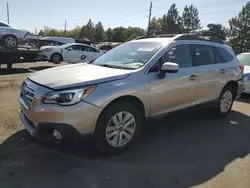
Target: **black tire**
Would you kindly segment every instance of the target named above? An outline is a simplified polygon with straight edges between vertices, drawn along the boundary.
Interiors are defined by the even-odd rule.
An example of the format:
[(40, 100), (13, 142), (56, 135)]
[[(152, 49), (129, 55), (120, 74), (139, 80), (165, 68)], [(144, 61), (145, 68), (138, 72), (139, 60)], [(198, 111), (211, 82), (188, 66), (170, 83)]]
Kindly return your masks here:
[(3, 37), (3, 46), (7, 49), (16, 49), (18, 45), (18, 41), (16, 37), (12, 35), (7, 35)]
[(11, 69), (13, 64), (9, 63), (8, 65), (7, 63), (7, 69)]
[[(230, 85), (226, 86), (225, 86), (222, 91), (218, 100), (216, 104), (212, 110), (213, 110), (213, 113), (215, 117), (224, 117), (226, 116), (230, 113), (233, 103), (235, 99), (233, 93), (233, 87)], [(221, 102), (223, 98), (223, 97), (226, 92), (230, 92), (231, 94), (232, 100), (230, 101), (232, 101), (230, 105), (229, 106), (226, 111), (223, 111), (221, 107)]]
[(62, 62), (63, 58), (61, 54), (57, 53), (53, 53), (51, 56), (50, 60), (55, 64), (58, 64)]
[[(141, 131), (142, 127), (142, 119), (141, 115), (139, 111), (134, 105), (129, 102), (121, 101), (123, 102), (117, 102), (113, 104), (112, 104), (106, 108), (99, 118), (97, 124), (95, 131), (95, 138), (97, 147), (105, 154), (112, 155), (120, 152), (123, 151), (134, 143), (138, 137)], [(106, 138), (106, 129), (109, 123), (113, 116), (120, 112), (125, 112), (123, 111), (128, 112), (134, 117), (136, 124), (132, 138), (124, 145), (119, 147), (115, 147), (110, 144)]]

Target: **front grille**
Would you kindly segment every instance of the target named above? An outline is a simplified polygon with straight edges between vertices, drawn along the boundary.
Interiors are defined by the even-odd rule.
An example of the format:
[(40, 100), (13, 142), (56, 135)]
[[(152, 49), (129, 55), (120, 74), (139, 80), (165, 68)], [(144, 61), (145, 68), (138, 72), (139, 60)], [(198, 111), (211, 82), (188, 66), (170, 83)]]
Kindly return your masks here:
[(24, 102), (27, 107), (30, 107), (34, 99), (35, 91), (34, 89), (27, 85), (28, 84), (23, 83), (21, 87), (21, 97), (23, 98)]

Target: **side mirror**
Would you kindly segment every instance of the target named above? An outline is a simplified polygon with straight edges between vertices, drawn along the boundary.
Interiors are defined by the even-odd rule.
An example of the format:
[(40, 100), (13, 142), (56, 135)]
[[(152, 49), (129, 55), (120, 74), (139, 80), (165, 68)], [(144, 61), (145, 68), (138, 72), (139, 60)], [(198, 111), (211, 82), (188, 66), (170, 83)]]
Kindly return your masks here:
[(179, 65), (176, 63), (171, 62), (167, 62), (163, 64), (161, 68), (161, 70), (158, 76), (159, 76), (160, 80), (161, 79), (165, 77), (165, 73), (177, 73), (179, 69)]
[(67, 48), (67, 51), (71, 51), (73, 49), (71, 48)]
[(173, 73), (177, 73), (179, 69), (179, 65), (177, 63), (167, 62), (163, 64), (161, 68), (161, 71), (166, 72)]

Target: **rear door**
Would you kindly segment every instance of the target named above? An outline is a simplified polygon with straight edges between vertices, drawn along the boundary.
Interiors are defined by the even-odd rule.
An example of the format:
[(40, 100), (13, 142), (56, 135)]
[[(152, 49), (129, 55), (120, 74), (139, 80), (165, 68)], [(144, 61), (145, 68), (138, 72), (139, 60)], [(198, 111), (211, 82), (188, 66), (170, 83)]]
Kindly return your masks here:
[(193, 54), (195, 63), (198, 70), (199, 84), (198, 89), (197, 104), (214, 100), (219, 97), (222, 88), (224, 84), (225, 80), (224, 76), (226, 72), (225, 67), (225, 65), (222, 60), (218, 53), (213, 46), (205, 45), (193, 44), (195, 45), (191, 45), (192, 47)]
[(89, 46), (83, 45), (82, 46), (82, 54), (81, 61), (89, 61), (89, 62), (94, 60), (98, 58), (102, 53), (98, 50)]
[[(193, 66), (190, 47), (188, 44), (180, 44), (175, 46), (171, 47), (166, 52), (156, 63), (149, 71), (148, 74), (150, 85), (150, 87), (151, 115), (155, 116), (190, 106), (195, 105), (196, 101), (198, 81), (197, 72), (198, 74), (197, 67)], [(179, 64), (179, 71), (176, 73), (165, 73), (165, 78), (159, 78), (159, 70), (163, 63), (170, 62)]]

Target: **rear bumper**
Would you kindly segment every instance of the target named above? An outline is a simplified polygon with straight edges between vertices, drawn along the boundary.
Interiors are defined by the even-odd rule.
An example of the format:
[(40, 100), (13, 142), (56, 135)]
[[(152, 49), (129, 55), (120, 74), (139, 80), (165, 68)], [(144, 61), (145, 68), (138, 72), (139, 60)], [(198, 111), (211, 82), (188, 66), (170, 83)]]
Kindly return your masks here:
[(244, 79), (238, 81), (238, 88), (237, 92), (236, 99), (239, 99), (241, 95), (243, 92), (244, 88), (244, 84), (243, 80)]

